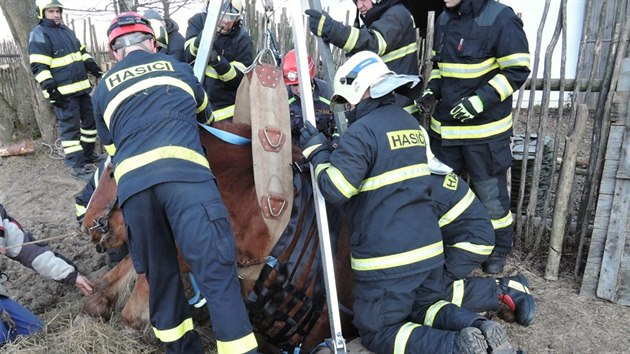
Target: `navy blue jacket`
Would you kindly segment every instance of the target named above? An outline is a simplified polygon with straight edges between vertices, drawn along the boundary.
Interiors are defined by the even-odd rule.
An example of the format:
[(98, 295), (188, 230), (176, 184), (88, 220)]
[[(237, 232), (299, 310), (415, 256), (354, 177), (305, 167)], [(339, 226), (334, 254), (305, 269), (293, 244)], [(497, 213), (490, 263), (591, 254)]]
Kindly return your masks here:
[[(244, 75), (245, 69), (253, 64), (253, 44), (247, 31), (242, 26), (242, 22), (237, 22), (229, 34), (217, 34), (213, 46), (220, 58), (219, 63), (207, 66), (205, 79), (203, 85), (210, 98), (210, 102), (213, 113), (212, 120), (217, 121), (233, 118), (236, 93)], [(198, 13), (189, 19), (186, 34), (185, 50), (189, 63), (196, 58), (198, 49), (194, 42), (201, 33), (208, 13)]]
[(165, 28), (168, 35), (168, 45), (164, 53), (171, 55), (180, 61), (185, 61), (185, 54), (184, 50), (185, 40), (183, 36), (179, 31), (179, 26), (174, 20), (166, 18), (168, 19), (164, 19), (166, 25)]
[(430, 178), (431, 186), (431, 196), (436, 205), (439, 222), (445, 247), (455, 247), (475, 254), (488, 256), (494, 247), (495, 235), (488, 213), (482, 203), (475, 195), (466, 182), (454, 173), (450, 173), (444, 176), (432, 174)]
[(356, 120), (340, 138), (339, 148), (331, 152), (323, 151), (314, 156), (319, 188), (327, 201), (342, 206), (347, 216), (351, 233), (352, 266), (357, 280), (368, 280), (391, 279), (420, 273), (442, 266), (444, 261), (441, 236), (434, 207), (430, 195), (429, 169), (427, 163), (425, 137), (415, 118), (394, 104), (393, 95), (378, 99), (367, 99), (357, 105)]
[[(443, 145), (458, 145), (475, 144), (510, 136), (512, 135), (512, 93), (524, 83), (530, 72), (529, 66), (530, 58), (527, 39), (523, 29), (523, 24), (511, 8), (492, 0), (464, 0), (457, 9), (447, 9), (438, 17), (434, 41), (434, 65), (428, 86), (440, 100), (437, 105), (431, 121), (430, 136), (441, 139)], [(451, 117), (450, 111), (458, 100), (478, 94), (485, 107), (478, 117), (463, 123)]]
[(64, 24), (57, 25), (53, 20), (43, 19), (29, 34), (29, 58), (31, 70), (44, 92), (44, 96), (48, 97), (47, 89), (57, 86), (61, 94), (68, 96), (75, 96), (90, 92), (92, 87), (87, 76), (88, 71), (96, 76), (100, 76), (98, 65), (76, 37), (74, 32)]
[[(315, 78), (313, 80), (313, 101), (316, 121), (318, 130), (324, 133), (328, 138), (332, 138), (334, 131), (334, 121), (333, 114), (330, 108), (330, 100), (333, 93), (326, 81)], [(292, 134), (294, 140), (299, 139), (300, 131), (304, 124), (303, 115), (300, 97), (296, 95), (288, 88), (289, 94), (289, 104)]]
[(151, 53), (138, 50), (130, 53), (110, 70), (99, 83), (93, 96), (94, 110), (98, 133), (112, 159), (114, 167), (114, 176), (118, 184), (118, 195), (121, 206), (131, 195), (160, 183), (174, 181), (201, 181), (214, 178), (209, 168), (199, 138), (197, 119), (204, 122), (207, 118), (207, 95), (196, 79), (190, 66), (162, 53)]

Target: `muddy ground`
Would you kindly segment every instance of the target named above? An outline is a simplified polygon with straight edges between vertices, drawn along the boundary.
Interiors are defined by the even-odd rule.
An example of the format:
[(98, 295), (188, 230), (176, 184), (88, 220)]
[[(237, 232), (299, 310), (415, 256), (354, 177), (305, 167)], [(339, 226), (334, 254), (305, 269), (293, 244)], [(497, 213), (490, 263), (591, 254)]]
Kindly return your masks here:
[[(546, 252), (543, 247), (541, 253), (526, 264), (521, 262), (523, 250), (517, 250), (510, 260), (507, 273), (523, 272), (530, 280), (530, 289), (537, 300), (538, 312), (535, 322), (528, 328), (504, 322), (515, 345), (529, 353), (630, 353), (630, 308), (595, 299), (578, 296), (580, 282), (572, 277), (574, 259), (564, 259), (559, 281), (549, 282), (543, 279)], [(50, 149), (36, 140), (36, 153), (27, 156), (0, 158), (0, 201), (21, 224), (39, 238), (73, 235), (59, 240), (51, 241), (52, 247), (76, 263), (83, 274), (93, 279), (99, 278), (107, 270), (104, 256), (97, 253), (88, 240), (78, 235), (74, 209), (74, 194), (81, 190), (84, 183), (71, 177), (61, 161), (50, 157)], [(79, 312), (83, 298), (78, 289), (44, 279), (32, 271), (5, 257), (0, 257), (0, 269), (10, 276), (8, 287), (13, 298), (40, 316), (48, 325), (47, 332), (1, 348), (2, 353), (138, 353), (162, 352), (161, 347), (132, 331), (123, 330), (118, 319), (114, 317), (108, 321), (85, 318)], [(207, 347), (213, 346), (206, 340)]]

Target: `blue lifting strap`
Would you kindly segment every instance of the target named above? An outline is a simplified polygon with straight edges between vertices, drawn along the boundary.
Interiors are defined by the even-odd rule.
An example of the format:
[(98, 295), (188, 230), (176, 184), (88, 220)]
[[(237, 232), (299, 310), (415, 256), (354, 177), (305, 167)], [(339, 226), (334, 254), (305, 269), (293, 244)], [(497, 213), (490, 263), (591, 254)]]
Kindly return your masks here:
[(193, 273), (189, 273), (189, 276), (194, 293), (194, 295), (190, 300), (189, 298), (188, 303), (196, 308), (200, 308), (201, 307), (206, 303), (206, 299), (203, 296), (200, 291), (197, 283), (196, 280), (192, 274)]
[(207, 131), (212, 134), (216, 137), (228, 143), (235, 145), (251, 145), (251, 139), (245, 138), (235, 134), (225, 131), (200, 123), (197, 123)]

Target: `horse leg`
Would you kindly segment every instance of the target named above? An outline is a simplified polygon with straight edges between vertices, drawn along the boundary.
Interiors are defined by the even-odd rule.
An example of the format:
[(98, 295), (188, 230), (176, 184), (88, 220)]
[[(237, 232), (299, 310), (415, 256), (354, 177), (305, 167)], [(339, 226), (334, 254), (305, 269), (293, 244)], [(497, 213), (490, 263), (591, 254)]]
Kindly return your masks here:
[(145, 333), (149, 330), (150, 326), (149, 299), (149, 286), (145, 274), (139, 274), (132, 292), (121, 313), (122, 321), (123, 325)]
[(118, 311), (127, 300), (129, 296), (130, 290), (137, 276), (133, 267), (130, 257), (127, 256), (101, 279), (96, 285), (91, 295), (87, 296), (83, 306), (83, 311), (92, 316), (108, 319), (113, 311)]

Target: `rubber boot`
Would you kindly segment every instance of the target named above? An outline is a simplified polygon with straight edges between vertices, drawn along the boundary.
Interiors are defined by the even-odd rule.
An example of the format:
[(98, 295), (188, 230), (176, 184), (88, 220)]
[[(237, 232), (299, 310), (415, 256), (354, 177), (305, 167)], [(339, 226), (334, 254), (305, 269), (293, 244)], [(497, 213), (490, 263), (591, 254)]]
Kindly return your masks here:
[(529, 285), (527, 279), (521, 275), (500, 278), (496, 280), (498, 285), (498, 293), (499, 300), (515, 313), (516, 322), (524, 326), (528, 326), (534, 321), (536, 310), (535, 301), (528, 288)]
[(508, 335), (503, 326), (494, 321), (486, 320), (478, 320), (473, 323), (473, 326), (479, 329), (483, 334), (488, 345), (488, 352), (495, 354), (516, 354), (517, 352), (510, 344)]
[(482, 271), (487, 274), (498, 274), (502, 272), (505, 266), (507, 259), (507, 255), (497, 252), (493, 252), (488, 258), (487, 260), (482, 263)]
[(453, 354), (486, 354), (488, 349), (488, 345), (483, 334), (480, 329), (472, 327), (466, 327), (461, 330), (455, 334), (453, 345)]

